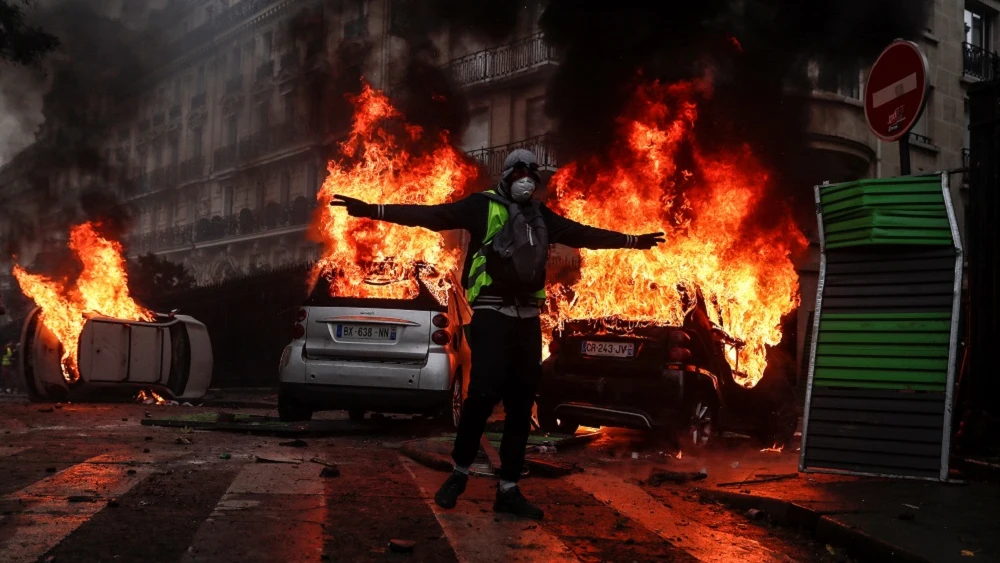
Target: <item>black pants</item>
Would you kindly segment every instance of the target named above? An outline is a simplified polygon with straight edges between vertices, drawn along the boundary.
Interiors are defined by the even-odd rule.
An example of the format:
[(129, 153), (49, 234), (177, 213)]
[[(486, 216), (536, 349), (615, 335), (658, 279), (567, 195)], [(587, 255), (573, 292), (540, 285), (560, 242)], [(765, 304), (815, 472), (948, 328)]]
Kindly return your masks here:
[(492, 310), (475, 310), (470, 328), (469, 339), (472, 357), (470, 380), (452, 455), (457, 466), (468, 466), (472, 464), (480, 448), (480, 440), (487, 422), (498, 402), (503, 401), (506, 416), (500, 452), (502, 466), (497, 475), (500, 479), (517, 482), (524, 464), (526, 446), (531, 424), (531, 413), (536, 391), (541, 375), (541, 330), (539, 318), (515, 318)]

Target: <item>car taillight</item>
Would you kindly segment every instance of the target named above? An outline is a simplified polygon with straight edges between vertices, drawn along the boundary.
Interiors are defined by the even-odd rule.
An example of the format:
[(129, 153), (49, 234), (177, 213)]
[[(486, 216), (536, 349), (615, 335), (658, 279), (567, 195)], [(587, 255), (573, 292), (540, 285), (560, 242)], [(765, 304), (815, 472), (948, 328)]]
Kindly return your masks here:
[(306, 320), (307, 316), (307, 312), (304, 308), (300, 308), (297, 312), (296, 317), (296, 322), (302, 322)]
[(450, 334), (445, 330), (437, 330), (431, 335), (431, 339), (435, 344), (442, 345), (446, 345), (450, 342), (451, 338)]
[(668, 356), (671, 361), (677, 362), (681, 362), (686, 360), (691, 357), (691, 350), (687, 348), (677, 347), (673, 347), (668, 351)]
[(447, 316), (442, 314), (437, 314), (432, 318), (432, 323), (435, 327), (443, 329), (449, 327), (449, 320)]
[(305, 334), (305, 330), (304, 326), (298, 323), (294, 323), (292, 333), (293, 339), (298, 339), (302, 338)]

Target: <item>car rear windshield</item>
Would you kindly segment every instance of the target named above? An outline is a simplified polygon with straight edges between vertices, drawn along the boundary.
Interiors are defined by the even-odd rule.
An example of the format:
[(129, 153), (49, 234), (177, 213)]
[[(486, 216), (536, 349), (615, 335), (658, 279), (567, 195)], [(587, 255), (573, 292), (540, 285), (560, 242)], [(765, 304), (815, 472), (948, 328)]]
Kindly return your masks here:
[(331, 296), (329, 279), (321, 275), (315, 286), (305, 302), (304, 306), (325, 307), (359, 307), (408, 310), (446, 310), (447, 306), (440, 304), (422, 282), (418, 281), (419, 293), (410, 299), (361, 298), (357, 297)]

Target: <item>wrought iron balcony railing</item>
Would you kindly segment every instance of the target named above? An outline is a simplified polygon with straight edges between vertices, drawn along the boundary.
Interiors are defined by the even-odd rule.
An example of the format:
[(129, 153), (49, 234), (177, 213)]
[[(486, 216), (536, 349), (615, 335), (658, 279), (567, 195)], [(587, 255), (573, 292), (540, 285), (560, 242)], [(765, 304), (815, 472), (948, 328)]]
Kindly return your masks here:
[(274, 125), (242, 139), (236, 144), (215, 151), (215, 165), (216, 169), (227, 168), (236, 164), (256, 159), (276, 152), (313, 138), (317, 128), (304, 119)]
[(909, 135), (911, 142), (917, 143), (928, 146), (933, 146), (933, 141), (930, 137), (922, 135), (912, 132), (910, 132)]
[(1000, 59), (996, 54), (981, 47), (968, 43), (963, 43), (963, 72), (968, 75), (975, 77), (981, 80), (988, 81), (992, 79), (1000, 74)]
[(191, 98), (191, 108), (193, 109), (203, 107), (206, 105), (206, 92), (201, 92)]
[(551, 144), (549, 135), (540, 135), (504, 145), (489, 147), (471, 151), (468, 154), (483, 165), (487, 170), (490, 177), (499, 177), (503, 170), (503, 163), (509, 153), (515, 149), (522, 148), (535, 152), (540, 167), (544, 169), (554, 169), (558, 167)]
[(178, 168), (177, 179), (177, 183), (183, 183), (195, 180), (205, 175), (205, 160), (204, 156), (195, 156), (181, 163)]
[(541, 32), (529, 37), (509, 44), (488, 49), (453, 60), (447, 66), (453, 78), (459, 85), (466, 86), (510, 77), (548, 63), (556, 62), (552, 49), (547, 45)]
[(193, 223), (129, 237), (130, 250), (134, 253), (142, 254), (181, 248), (200, 242), (206, 242), (267, 232), (293, 227), (307, 225), (316, 202), (311, 202), (301, 195), (293, 202), (283, 205), (272, 202), (257, 210), (244, 209), (231, 215), (200, 219)]

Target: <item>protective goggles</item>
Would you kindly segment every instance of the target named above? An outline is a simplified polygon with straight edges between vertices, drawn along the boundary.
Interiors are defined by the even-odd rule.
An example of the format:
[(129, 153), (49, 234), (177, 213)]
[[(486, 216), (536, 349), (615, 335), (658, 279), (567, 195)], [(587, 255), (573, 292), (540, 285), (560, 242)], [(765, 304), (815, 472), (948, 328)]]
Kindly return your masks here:
[(537, 181), (541, 181), (538, 164), (532, 163), (517, 162), (512, 168), (508, 176), (508, 177), (512, 176), (516, 173), (527, 175), (529, 175)]

